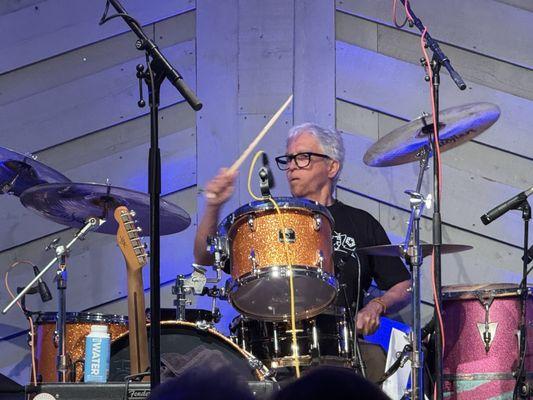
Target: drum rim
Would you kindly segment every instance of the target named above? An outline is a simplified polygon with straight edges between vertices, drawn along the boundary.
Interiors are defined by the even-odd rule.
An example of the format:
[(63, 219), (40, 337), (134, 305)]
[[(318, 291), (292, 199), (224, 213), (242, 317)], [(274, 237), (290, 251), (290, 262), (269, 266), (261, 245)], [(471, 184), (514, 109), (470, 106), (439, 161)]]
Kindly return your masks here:
[[(238, 208), (223, 219), (218, 226), (218, 235), (227, 235), (235, 222), (244, 216), (253, 212), (258, 212), (274, 210), (274, 205), (268, 200), (261, 200), (250, 202)], [(305, 198), (285, 197), (274, 197), (273, 199), (278, 203), (280, 210), (285, 210), (289, 209), (298, 210), (310, 211), (314, 213), (320, 213), (325, 216), (329, 221), (332, 228), (334, 225), (334, 218), (326, 207), (318, 203)]]
[[(492, 297), (496, 298), (518, 296), (520, 287), (515, 283), (492, 283), (490, 284), (464, 285), (453, 285), (443, 286), (442, 291), (442, 296), (443, 300), (466, 299), (476, 299), (488, 297)], [(528, 287), (528, 292), (532, 293), (532, 287)], [(454, 287), (458, 290), (451, 291)], [(472, 288), (469, 291), (468, 288)]]
[[(165, 321), (160, 321), (160, 326), (183, 326), (194, 329), (192, 330), (211, 334), (218, 338), (222, 339), (224, 343), (229, 344), (231, 348), (232, 348), (242, 355), (259, 380), (260, 381), (264, 381), (269, 374), (268, 370), (262, 363), (257, 367), (255, 367), (251, 364), (260, 362), (254, 355), (243, 349), (221, 333), (215, 328), (211, 326), (201, 327), (196, 323), (186, 321), (172, 320), (167, 320)], [(111, 343), (111, 355), (113, 346), (116, 342), (129, 335), (130, 329), (120, 334), (113, 339)], [(147, 328), (151, 326), (150, 321), (145, 324)]]
[[(239, 283), (245, 284), (257, 279), (263, 278), (265, 275), (269, 275), (272, 271), (273, 268), (286, 269), (290, 267), (285, 264), (279, 265), (273, 264), (258, 268), (256, 272), (251, 271), (243, 274), (237, 279), (229, 278), (236, 283), (241, 284)], [(306, 265), (299, 264), (295, 264), (290, 266), (293, 272), (293, 276), (299, 276), (303, 274), (308, 275), (320, 275), (319, 278), (325, 281), (333, 281), (338, 287), (338, 282), (334, 274), (331, 274), (322, 270), (319, 273), (319, 267), (313, 267)]]
[[(116, 314), (109, 314), (89, 312), (66, 312), (66, 322), (69, 323), (84, 322), (91, 323), (95, 322), (99, 323), (120, 324), (128, 324), (128, 317), (124, 315)], [(57, 322), (57, 312), (40, 312), (36, 319), (36, 323), (40, 324), (52, 322)]]

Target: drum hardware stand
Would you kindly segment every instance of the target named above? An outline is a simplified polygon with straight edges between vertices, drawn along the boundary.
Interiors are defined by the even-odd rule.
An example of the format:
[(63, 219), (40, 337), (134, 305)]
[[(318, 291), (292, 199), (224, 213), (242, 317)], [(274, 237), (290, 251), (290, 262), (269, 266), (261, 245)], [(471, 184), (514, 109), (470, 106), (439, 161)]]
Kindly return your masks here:
[(176, 295), (176, 300), (173, 301), (176, 308), (176, 319), (179, 321), (184, 321), (186, 316), (185, 314), (186, 306), (191, 304), (191, 300), (187, 300), (187, 295), (207, 295), (213, 298), (212, 306), (213, 322), (219, 322), (221, 316), (220, 311), (216, 305), (216, 298), (223, 299), (227, 298), (223, 288), (218, 289), (216, 285), (212, 288), (205, 288), (206, 283), (217, 283), (221, 281), (222, 277), (221, 270), (217, 267), (212, 267), (216, 272), (216, 277), (207, 279), (206, 274), (207, 267), (196, 264), (192, 264), (194, 271), (188, 275), (177, 275), (175, 286), (172, 287), (172, 293)]
[(424, 172), (428, 168), (428, 164), (430, 153), (429, 147), (424, 147), (420, 154), (419, 167), (419, 171), (416, 190), (414, 191), (408, 190), (404, 192), (410, 196), (410, 204), (411, 212), (403, 250), (403, 255), (410, 268), (412, 276), (411, 293), (412, 317), (412, 328), (409, 338), (410, 343), (411, 377), (411, 387), (409, 395), (411, 399), (416, 400), (423, 399), (424, 394), (423, 381), (423, 352), (421, 339), (421, 316), (420, 311), (421, 307), (420, 268), (422, 264), (422, 253), (420, 245), (420, 226), (419, 222), (425, 206), (429, 208), (431, 204), (431, 194), (426, 198), (420, 193)]
[[(432, 80), (429, 76), (425, 76), (426, 82), (431, 79), (434, 95), (433, 99), (434, 119), (436, 126), (432, 126), (437, 133), (437, 138), (440, 129), (439, 118), (439, 102), (440, 70), (442, 66), (446, 68), (451, 78), (460, 90), (466, 90), (466, 85), (461, 77), (454, 69), (449, 59), (441, 49), (437, 41), (432, 38), (423, 23), (414, 13), (409, 3), (404, 0), (400, 0), (407, 9), (412, 19), (410, 23), (417, 27), (424, 35), (426, 44), (433, 52), (431, 65), (427, 66), (424, 57), (420, 61), (424, 67), (431, 68), (432, 74)], [(442, 234), (442, 223), (440, 211), (441, 207), (439, 163), (434, 159), (433, 166), (433, 190), (434, 194), (433, 225), (433, 250), (435, 271), (436, 301), (439, 308), (441, 303), (441, 256)], [(435, 347), (436, 361), (435, 365), (436, 383), (436, 400), (442, 400), (443, 396), (442, 375), (442, 334), (440, 324), (436, 324), (435, 335)], [(417, 270), (421, 263), (416, 259), (421, 257), (418, 238), (416, 238), (414, 251), (411, 258), (417, 264), (413, 271)], [(419, 297), (415, 300), (420, 300), (419, 282), (415, 284), (413, 278), (413, 297)], [(419, 350), (420, 338), (416, 337), (417, 344), (413, 348), (413, 355)], [(434, 152), (435, 137), (432, 129), (430, 135), (432, 148)], [(420, 372), (419, 382), (423, 382), (423, 369), (421, 365), (417, 372)], [(417, 399), (424, 395), (422, 390), (413, 397)], [(418, 302), (417, 307), (419, 317), (420, 302)], [(419, 281), (419, 271), (415, 272)], [(416, 382), (413, 375), (411, 382)], [(417, 314), (413, 309), (413, 317)], [(412, 363), (413, 373), (415, 363)], [(419, 336), (419, 329), (415, 335)]]
[(59, 263), (58, 269), (56, 275), (58, 294), (58, 306), (56, 335), (58, 347), (57, 366), (58, 382), (67, 382), (67, 355), (65, 350), (66, 334), (66, 297), (65, 292), (67, 285), (67, 280), (66, 261), (70, 249), (77, 240), (82, 240), (89, 231), (99, 228), (105, 221), (104, 219), (89, 218), (83, 227), (77, 232), (72, 240), (66, 245), (57, 245), (58, 241), (56, 238), (47, 248), (54, 248), (56, 253), (56, 257), (50, 261), (16, 297), (6, 307), (2, 312), (4, 314), (23, 296), (27, 293), (36, 282), (57, 262)]
[[(353, 335), (352, 348), (352, 356), (351, 365), (354, 370), (360, 373), (360, 374), (364, 379), (367, 376), (365, 363), (362, 357), (358, 340), (356, 333), (356, 323), (355, 318), (352, 314), (350, 305), (348, 303), (348, 299), (346, 291), (346, 285), (341, 283), (340, 288), (342, 291), (348, 315), (348, 324), (351, 331)], [(357, 295), (359, 296), (359, 292)], [(356, 313), (357, 316), (357, 310)]]
[(412, 347), (410, 344), (406, 344), (402, 350), (396, 354), (397, 359), (394, 362), (378, 381), (377, 384), (380, 385), (393, 375), (398, 369), (403, 368), (406, 362), (410, 360), (410, 355), (412, 352)]
[(526, 199), (516, 208), (522, 211), (522, 218), (524, 222), (524, 235), (523, 252), (524, 254), (522, 258), (523, 264), (523, 276), (520, 284), (521, 298), (520, 342), (519, 361), (518, 371), (516, 373), (516, 377), (517, 383), (513, 395), (513, 400), (519, 397), (526, 399), (530, 398), (532, 393), (532, 389), (527, 381), (527, 375), (525, 365), (526, 350), (527, 330), (527, 300), (528, 296), (527, 277), (529, 272), (527, 267), (528, 263), (528, 250), (529, 222), (531, 218), (531, 208), (526, 196)]
[[(149, 153), (148, 182), (150, 197), (150, 288), (150, 306), (152, 322), (150, 328), (150, 380), (152, 390), (160, 384), (160, 369), (161, 357), (160, 349), (161, 331), (160, 322), (161, 318), (160, 307), (160, 205), (161, 183), (161, 163), (159, 143), (158, 123), (159, 119), (158, 115), (160, 99), (160, 88), (166, 77), (195, 111), (201, 110), (202, 104), (186, 84), (180, 74), (168, 61), (160, 51), (156, 45), (144, 32), (140, 24), (128, 14), (122, 5), (118, 0), (107, 0), (104, 14), (99, 22), (100, 26), (114, 17), (122, 17), (131, 30), (138, 38), (135, 45), (138, 50), (145, 52), (148, 69), (147, 74), (137, 68), (137, 76), (145, 81), (148, 89), (150, 113), (150, 135), (151, 141)], [(118, 13), (107, 18), (110, 3)], [(140, 107), (144, 106), (142, 97), (138, 103)]]

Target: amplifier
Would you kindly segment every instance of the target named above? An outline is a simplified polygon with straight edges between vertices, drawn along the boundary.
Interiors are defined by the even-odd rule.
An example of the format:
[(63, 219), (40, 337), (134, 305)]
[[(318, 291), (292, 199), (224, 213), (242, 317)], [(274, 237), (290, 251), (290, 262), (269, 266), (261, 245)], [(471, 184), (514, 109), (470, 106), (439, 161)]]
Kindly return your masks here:
[[(140, 400), (144, 400), (150, 395), (150, 384), (134, 382), (128, 384), (124, 383), (114, 382), (112, 383), (45, 383), (38, 385), (29, 385), (25, 387), (26, 394), (35, 400)], [(257, 400), (265, 400), (270, 398), (273, 393), (279, 389), (279, 383), (270, 381), (251, 381), (247, 384)]]

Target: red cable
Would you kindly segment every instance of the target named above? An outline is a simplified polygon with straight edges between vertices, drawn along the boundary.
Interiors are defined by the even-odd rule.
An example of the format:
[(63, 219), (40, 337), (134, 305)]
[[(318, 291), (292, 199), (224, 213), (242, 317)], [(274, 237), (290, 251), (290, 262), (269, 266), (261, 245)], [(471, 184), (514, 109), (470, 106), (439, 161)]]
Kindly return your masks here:
[[(436, 200), (440, 200), (442, 189), (442, 169), (440, 147), (436, 117), (435, 98), (434, 88), (432, 84), (433, 78), (433, 72), (431, 68), (431, 62), (427, 53), (425, 45), (425, 38), (427, 31), (427, 27), (424, 27), (424, 31), (422, 32), (420, 44), (425, 61), (425, 68), (429, 78), (430, 93), (432, 112), (432, 116), (434, 128), (434, 136), (435, 162), (437, 163), (438, 185), (436, 196), (437, 196)], [(445, 346), (445, 338), (443, 320), (439, 302), (435, 278), (435, 255), (433, 251), (432, 256), (431, 270), (433, 295), (437, 317), (441, 333), (442, 345), (442, 354), (444, 354)], [(414, 23), (414, 20), (409, 11), (409, 0), (405, 0), (405, 10), (408, 20)], [(396, 16), (395, 12), (396, 8), (396, 0), (394, 0), (393, 6), (394, 14), (393, 20), (396, 26)], [(436, 397), (437, 387), (435, 382), (434, 389), (434, 397)]]
[[(430, 94), (432, 110), (432, 117), (434, 128), (434, 139), (435, 159), (438, 169), (437, 173), (439, 182), (436, 195), (438, 200), (440, 200), (442, 189), (442, 169), (440, 149), (440, 143), (438, 133), (436, 116), (434, 88), (432, 84), (433, 80), (433, 72), (431, 68), (430, 60), (425, 47), (425, 36), (427, 32), (427, 27), (424, 27), (424, 30), (421, 36), (421, 47), (424, 55), (426, 71), (430, 79), (429, 80)], [(435, 278), (435, 255), (433, 250), (432, 257), (431, 270), (433, 295), (437, 317), (441, 333), (442, 347), (442, 354), (444, 354), (446, 344), (445, 339), (445, 334), (442, 315), (438, 299), (438, 295)], [(437, 385), (435, 383), (434, 390), (434, 398), (436, 398)]]

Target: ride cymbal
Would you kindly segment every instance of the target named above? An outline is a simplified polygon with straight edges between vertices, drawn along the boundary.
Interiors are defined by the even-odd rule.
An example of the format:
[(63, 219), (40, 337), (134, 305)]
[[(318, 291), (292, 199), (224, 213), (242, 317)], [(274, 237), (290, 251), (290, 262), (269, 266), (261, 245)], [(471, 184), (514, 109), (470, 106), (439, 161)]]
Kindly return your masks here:
[[(123, 188), (93, 183), (55, 183), (36, 186), (25, 191), (19, 198), (25, 207), (35, 211), (44, 217), (60, 224), (72, 227), (81, 228), (87, 219), (93, 217), (105, 219), (106, 221), (96, 232), (111, 234), (116, 234), (118, 225), (113, 216), (114, 210), (119, 206), (125, 206), (129, 209), (135, 211), (136, 225), (142, 229), (140, 236), (149, 236), (150, 228), (150, 198), (148, 194)], [(176, 233), (186, 229), (192, 222), (187, 212), (178, 206), (161, 199), (160, 204), (160, 235), (166, 235)]]

